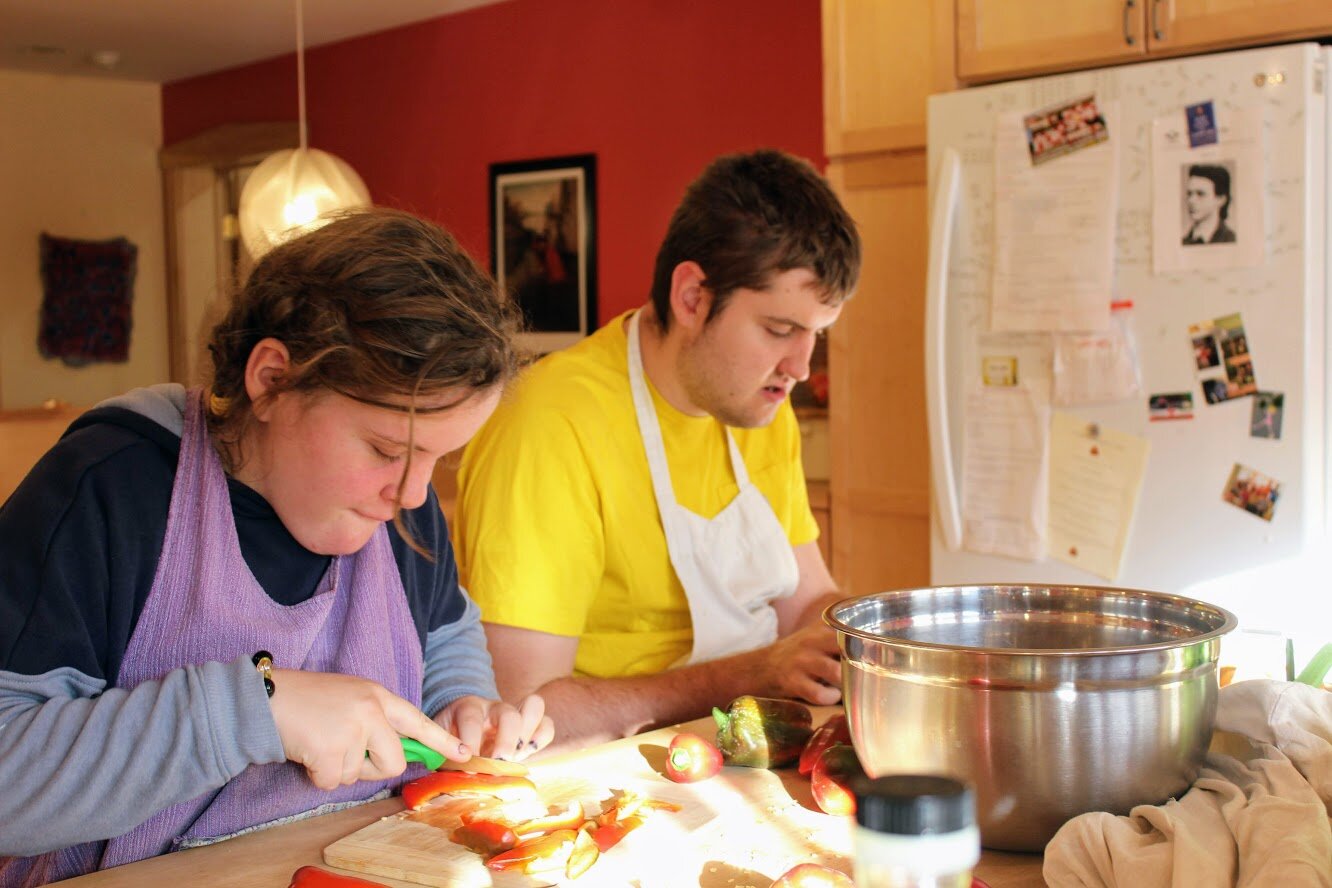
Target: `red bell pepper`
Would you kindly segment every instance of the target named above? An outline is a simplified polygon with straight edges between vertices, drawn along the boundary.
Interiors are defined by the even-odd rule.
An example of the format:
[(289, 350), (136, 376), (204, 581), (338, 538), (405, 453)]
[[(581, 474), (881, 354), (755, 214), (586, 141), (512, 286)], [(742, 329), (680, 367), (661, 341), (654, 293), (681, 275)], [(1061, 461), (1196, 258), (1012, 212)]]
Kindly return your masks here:
[(843, 872), (819, 864), (802, 863), (789, 870), (772, 883), (771, 888), (854, 888), (851, 878)]
[(489, 857), (512, 849), (518, 842), (518, 838), (513, 829), (500, 821), (486, 820), (478, 820), (461, 825), (450, 833), (450, 840), (484, 856)]
[(852, 743), (846, 715), (840, 714), (831, 717), (816, 729), (806, 744), (799, 758), (798, 772), (803, 775), (810, 775), (818, 758), (825, 749), (837, 743), (848, 744)]
[(644, 824), (644, 818), (640, 815), (632, 814), (607, 823), (599, 823), (590, 830), (590, 835), (599, 851), (603, 853), (607, 851), (621, 840), (630, 832)]
[(824, 813), (839, 815), (849, 815), (855, 812), (855, 799), (849, 787), (850, 782), (855, 776), (865, 774), (852, 746), (845, 744), (834, 744), (823, 751), (816, 762), (811, 775), (811, 789), (816, 802)]
[(382, 883), (336, 874), (314, 866), (302, 866), (294, 872), (288, 888), (359, 888), (387, 888)]
[(678, 783), (690, 783), (707, 779), (717, 774), (723, 766), (723, 757), (721, 751), (714, 745), (698, 735), (686, 732), (677, 734), (669, 744), (665, 770), (667, 778)]
[(413, 810), (421, 809), (431, 800), (440, 795), (480, 795), (511, 800), (535, 798), (537, 794), (535, 786), (527, 777), (483, 774), (460, 771), (436, 771), (403, 786), (402, 795), (404, 803)]
[(492, 870), (501, 871), (520, 870), (525, 873), (533, 874), (565, 868), (570, 858), (577, 838), (575, 830), (559, 830), (522, 841), (509, 850), (490, 858), (485, 865)]

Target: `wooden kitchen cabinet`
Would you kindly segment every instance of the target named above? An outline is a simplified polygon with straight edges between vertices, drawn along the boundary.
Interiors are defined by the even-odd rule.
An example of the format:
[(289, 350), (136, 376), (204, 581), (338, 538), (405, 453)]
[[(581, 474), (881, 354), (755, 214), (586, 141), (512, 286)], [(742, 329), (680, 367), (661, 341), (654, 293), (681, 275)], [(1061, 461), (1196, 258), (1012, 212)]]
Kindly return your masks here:
[(1007, 79), (1039, 72), (1138, 61), (1145, 55), (1143, 6), (1148, 0), (970, 0), (956, 0), (956, 50), (958, 79), (969, 81)]
[(929, 459), (926, 426), (924, 370), (924, 294), (927, 259), (927, 209), (924, 152), (906, 159), (890, 155), (848, 159), (829, 163), (828, 178), (857, 224), (865, 247), (860, 280), (856, 294), (830, 332), (830, 417), (832, 552), (834, 577), (847, 595), (869, 594), (887, 589), (922, 586), (929, 582)]
[(956, 0), (956, 50), (958, 79), (967, 82), (983, 82), (1265, 43), (1289, 41), (1332, 34), (1332, 2), (1325, 0), (1067, 0)]
[(928, 95), (954, 89), (954, 0), (887, 3), (882, 0), (823, 0), (825, 136), (829, 180), (858, 226), (864, 253), (859, 288), (829, 335), (829, 476), (826, 511), (832, 530), (821, 542), (831, 544), (830, 566), (842, 592), (851, 595), (929, 583), (929, 472), (924, 403), (923, 326), (926, 263), (925, 134)]
[(1151, 55), (1172, 55), (1267, 43), (1285, 42), (1332, 35), (1332, 3), (1327, 0), (1153, 0), (1145, 10), (1149, 50)]
[(951, 87), (953, 78), (951, 53), (952, 17), (951, 2), (884, 2), (880, 0), (825, 0), (822, 6), (824, 80), (825, 151), (829, 157), (878, 151), (917, 148), (925, 145), (925, 100), (930, 93)]

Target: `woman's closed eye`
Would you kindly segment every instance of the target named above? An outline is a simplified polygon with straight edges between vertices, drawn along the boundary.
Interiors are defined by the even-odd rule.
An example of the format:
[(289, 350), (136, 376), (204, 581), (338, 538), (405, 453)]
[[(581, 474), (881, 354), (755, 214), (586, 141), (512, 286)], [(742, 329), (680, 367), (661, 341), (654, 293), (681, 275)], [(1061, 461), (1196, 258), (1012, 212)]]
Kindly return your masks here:
[(403, 453), (399, 452), (392, 453), (387, 452), (376, 445), (370, 444), (371, 448), (377, 457), (382, 461), (386, 463), (392, 463), (400, 461), (403, 457)]

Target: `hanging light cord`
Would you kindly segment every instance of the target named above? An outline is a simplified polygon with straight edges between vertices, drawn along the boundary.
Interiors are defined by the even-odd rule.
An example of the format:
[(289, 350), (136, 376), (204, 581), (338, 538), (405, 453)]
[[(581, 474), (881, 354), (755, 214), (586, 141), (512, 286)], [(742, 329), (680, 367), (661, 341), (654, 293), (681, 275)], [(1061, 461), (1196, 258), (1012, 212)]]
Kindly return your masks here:
[(298, 98), (299, 130), (300, 150), (305, 151), (307, 146), (306, 100), (305, 87), (304, 48), (302, 0), (295, 0), (297, 48)]

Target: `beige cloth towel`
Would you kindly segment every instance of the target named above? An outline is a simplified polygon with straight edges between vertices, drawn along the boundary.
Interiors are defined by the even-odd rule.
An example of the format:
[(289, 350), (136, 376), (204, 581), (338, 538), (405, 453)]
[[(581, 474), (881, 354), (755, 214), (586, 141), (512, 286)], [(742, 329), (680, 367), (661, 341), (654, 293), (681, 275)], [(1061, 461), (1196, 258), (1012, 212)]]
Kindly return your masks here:
[(1196, 782), (1182, 797), (1159, 806), (1137, 806), (1126, 817), (1099, 812), (1081, 815), (1065, 824), (1046, 847), (1043, 874), (1050, 886), (1121, 886), (1125, 888), (1156, 888), (1160, 886), (1332, 886), (1332, 692), (1295, 683), (1255, 679), (1229, 686), (1221, 690), (1216, 725), (1218, 733)]

